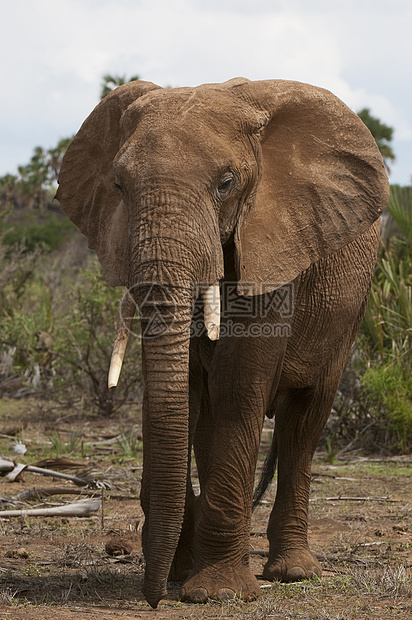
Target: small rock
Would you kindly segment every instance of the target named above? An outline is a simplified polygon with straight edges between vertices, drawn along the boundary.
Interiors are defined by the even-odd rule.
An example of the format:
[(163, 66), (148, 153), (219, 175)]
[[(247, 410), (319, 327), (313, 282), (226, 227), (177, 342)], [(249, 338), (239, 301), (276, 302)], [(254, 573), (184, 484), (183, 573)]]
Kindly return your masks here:
[(118, 537), (112, 538), (107, 542), (105, 546), (105, 550), (108, 555), (113, 556), (130, 555), (133, 548), (131, 543), (127, 540), (123, 538)]
[(24, 547), (20, 547), (20, 548), (13, 549), (8, 551), (5, 555), (6, 557), (11, 558), (22, 559), (26, 559), (30, 556), (28, 552)]
[(25, 444), (21, 442), (16, 442), (13, 447), (15, 454), (22, 455), (23, 455), (27, 452), (27, 448)]

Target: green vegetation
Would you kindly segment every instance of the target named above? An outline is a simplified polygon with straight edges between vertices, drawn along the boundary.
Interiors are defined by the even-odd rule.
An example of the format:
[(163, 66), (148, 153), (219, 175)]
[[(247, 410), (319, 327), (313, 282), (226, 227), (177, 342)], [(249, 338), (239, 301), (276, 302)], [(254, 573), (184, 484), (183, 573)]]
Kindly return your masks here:
[(383, 234), (369, 304), (356, 345), (349, 360), (334, 407), (336, 416), (326, 435), (327, 452), (331, 453), (331, 446), (362, 447), (374, 451), (388, 450), (409, 452), (412, 446), (412, 212), (412, 187), (401, 188), (393, 186), (383, 228)]
[[(110, 391), (107, 386), (107, 373), (119, 310), (122, 291), (108, 286), (103, 277), (96, 257), (85, 249), (81, 236), (76, 234), (64, 250), (41, 249), (38, 245), (31, 251), (21, 244), (12, 246), (6, 245), (4, 232), (0, 237), (0, 394), (8, 394), (8, 377), (18, 378), (17, 391), (20, 395), (33, 392), (65, 404), (90, 409), (96, 408), (105, 415), (111, 415), (128, 399), (140, 394), (140, 341), (138, 337), (131, 337), (119, 387)], [(84, 259), (78, 264), (81, 254)]]
[(412, 446), (412, 377), (411, 373), (412, 361), (412, 188), (406, 188), (402, 191), (393, 186), (388, 210), (391, 217), (398, 227), (399, 234), (388, 238), (382, 244), (379, 256), (369, 304), (363, 326), (363, 332), (366, 337), (370, 355), (368, 366), (362, 379), (362, 384), (370, 398), (371, 406), (388, 420), (389, 428), (397, 434), (399, 448), (405, 450)]
[(59, 431), (53, 431), (48, 437), (49, 440), (52, 446), (51, 451), (58, 456), (65, 455), (72, 455), (77, 452), (81, 452), (82, 446), (82, 437), (81, 433), (75, 431), (70, 434), (68, 441), (65, 440), (65, 439)]
[(390, 144), (393, 137), (393, 129), (380, 121), (379, 119), (371, 115), (370, 109), (365, 108), (358, 112), (358, 115), (369, 129), (376, 141), (387, 168), (389, 170), (388, 160), (390, 163), (396, 159), (392, 148)]
[(141, 454), (143, 446), (142, 441), (141, 434), (139, 435), (133, 428), (128, 431), (123, 431), (117, 440), (119, 448), (122, 450), (123, 454), (126, 458), (135, 458), (139, 456), (139, 452)]
[(19, 244), (23, 247), (25, 251), (32, 251), (39, 247), (47, 251), (54, 251), (59, 249), (63, 243), (73, 237), (77, 231), (75, 225), (69, 220), (53, 214), (48, 216), (41, 216), (30, 214), (24, 218), (24, 221), (17, 221), (13, 222), (5, 233), (4, 238), (4, 243), (8, 246), (13, 246)]
[(57, 185), (57, 180), (61, 162), (71, 138), (62, 138), (55, 147), (46, 150), (42, 147), (36, 147), (29, 163), (25, 166), (19, 166), (17, 175), (7, 174), (0, 178), (0, 204), (4, 206), (10, 205), (17, 209), (25, 209), (29, 211), (36, 209), (44, 213), (48, 204), (52, 201)]
[(57, 355), (55, 367), (56, 372), (63, 387), (69, 383), (78, 387), (78, 393), (83, 394), (88, 384), (93, 403), (104, 415), (111, 415), (125, 402), (140, 379), (140, 340), (134, 336), (130, 338), (127, 356), (122, 371), (122, 380), (119, 388), (109, 390), (107, 383), (107, 375), (121, 298), (122, 290), (109, 287), (102, 275), (99, 265), (94, 259), (91, 267), (81, 271), (68, 296), (70, 308), (61, 318), (59, 330), (55, 330), (56, 338), (55, 350)]
[(117, 75), (107, 74), (103, 76), (100, 95), (100, 100), (107, 96), (110, 92), (119, 86), (132, 81), (136, 81), (140, 79), (139, 76), (135, 75), (128, 78), (126, 75), (121, 76)]

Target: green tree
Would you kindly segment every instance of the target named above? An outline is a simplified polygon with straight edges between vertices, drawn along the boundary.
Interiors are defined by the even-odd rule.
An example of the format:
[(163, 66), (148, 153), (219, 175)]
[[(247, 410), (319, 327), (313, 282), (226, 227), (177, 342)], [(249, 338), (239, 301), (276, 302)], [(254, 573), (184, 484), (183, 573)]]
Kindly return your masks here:
[(102, 81), (100, 96), (101, 100), (105, 97), (113, 90), (117, 87), (124, 84), (132, 81), (136, 81), (140, 79), (139, 76), (135, 75), (128, 78), (124, 74), (123, 76), (107, 74), (103, 76)]
[[(7, 174), (0, 178), (0, 213), (2, 209), (12, 209), (14, 202), (16, 187), (18, 180), (17, 175)], [(1, 221), (1, 215), (0, 217), (0, 223)]]
[(371, 115), (370, 109), (365, 108), (358, 112), (358, 115), (371, 132), (376, 141), (388, 171), (390, 171), (388, 162), (393, 162), (395, 159), (395, 155), (390, 144), (393, 138), (394, 129), (383, 123), (377, 118)]
[(71, 138), (62, 138), (56, 146), (47, 150), (39, 146), (35, 147), (32, 157), (27, 165), (19, 166), (17, 175), (7, 174), (0, 178), (0, 201), (3, 205), (8, 204), (15, 207), (29, 209), (37, 208), (42, 212), (54, 193), (61, 164), (63, 157)]
[(24, 205), (31, 210), (36, 206), (40, 211), (44, 211), (45, 195), (47, 191), (48, 180), (47, 157), (47, 151), (39, 146), (34, 148), (34, 153), (28, 165), (19, 167), (18, 170), (20, 176), (19, 183), (20, 194), (23, 198)]
[(48, 157), (47, 162), (48, 174), (48, 178), (50, 183), (57, 182), (58, 177), (63, 157), (66, 151), (68, 146), (72, 139), (72, 137), (61, 139), (55, 147), (50, 149), (47, 153)]

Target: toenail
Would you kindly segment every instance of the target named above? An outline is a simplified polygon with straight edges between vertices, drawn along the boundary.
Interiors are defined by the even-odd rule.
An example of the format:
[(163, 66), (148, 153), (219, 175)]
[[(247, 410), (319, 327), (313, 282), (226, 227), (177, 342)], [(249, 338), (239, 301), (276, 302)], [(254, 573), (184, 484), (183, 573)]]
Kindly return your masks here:
[(191, 590), (189, 597), (191, 602), (196, 603), (206, 603), (208, 600), (208, 593), (206, 589), (202, 588), (198, 588), (192, 591)]
[(305, 579), (306, 575), (304, 569), (301, 567), (296, 566), (292, 568), (287, 571), (287, 578), (291, 580), (296, 580)]
[(235, 593), (232, 589), (223, 588), (218, 591), (218, 593), (217, 597), (219, 601), (224, 601), (232, 599), (235, 597)]

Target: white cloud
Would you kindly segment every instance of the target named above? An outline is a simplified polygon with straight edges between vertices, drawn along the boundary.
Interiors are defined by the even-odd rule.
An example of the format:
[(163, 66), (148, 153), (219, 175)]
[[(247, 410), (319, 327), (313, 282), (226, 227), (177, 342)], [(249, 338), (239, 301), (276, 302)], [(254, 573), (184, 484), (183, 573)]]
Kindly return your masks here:
[(0, 54), (5, 61), (2, 66), (2, 79), (5, 93), (1, 99), (0, 128), (2, 147), (0, 158), (0, 174), (13, 169), (17, 163), (25, 163), (36, 144), (51, 146), (60, 137), (73, 133), (98, 101), (101, 77), (105, 73), (134, 74), (163, 85), (182, 86), (229, 79), (239, 74), (252, 79), (283, 78), (309, 82), (330, 89), (355, 110), (368, 107), (386, 123), (395, 127), (394, 150), (402, 140), (402, 160), (394, 168), (394, 180), (407, 183), (412, 172), (412, 87), (408, 79), (411, 70), (412, 38), (409, 33), (412, 16), (411, 0), (350, 0), (332, 2), (325, 0), (256, 0), (252, 3), (248, 0), (169, 0), (16, 0), (12, 3), (2, 2), (2, 20), (0, 28)]

